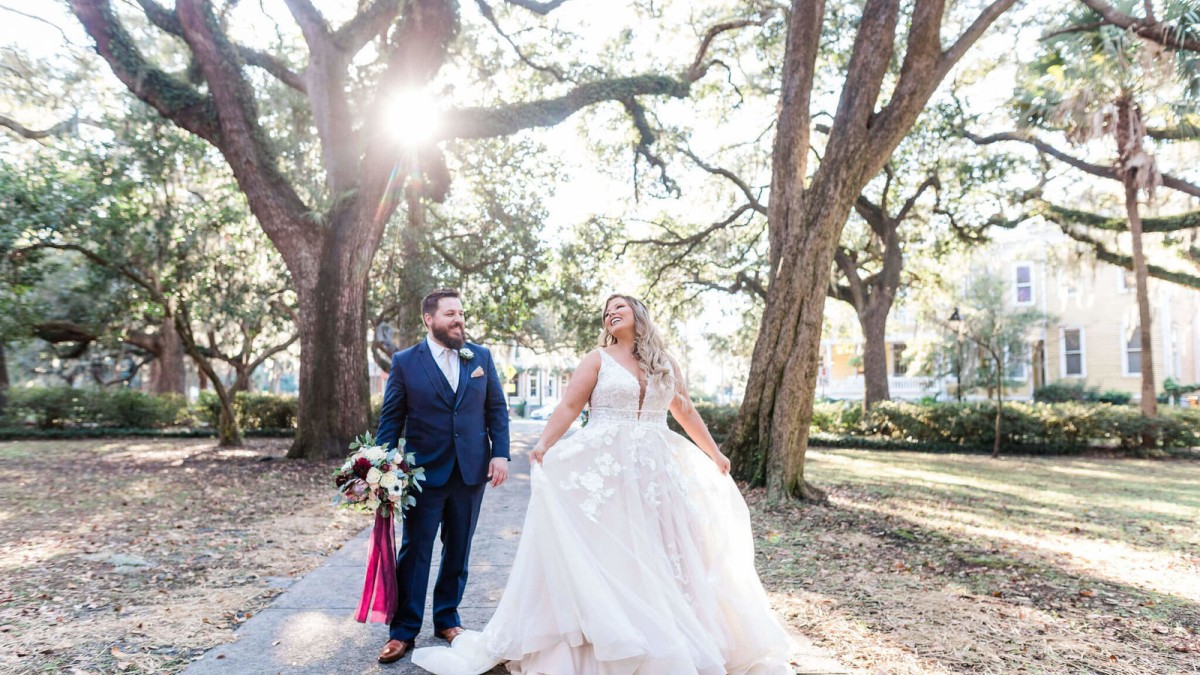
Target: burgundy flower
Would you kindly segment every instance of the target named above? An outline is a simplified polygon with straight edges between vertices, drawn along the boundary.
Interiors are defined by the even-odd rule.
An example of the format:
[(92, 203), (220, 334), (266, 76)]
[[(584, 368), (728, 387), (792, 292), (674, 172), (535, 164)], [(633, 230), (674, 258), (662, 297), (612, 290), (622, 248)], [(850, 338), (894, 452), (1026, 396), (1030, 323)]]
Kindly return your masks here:
[(366, 457), (359, 457), (354, 463), (352, 468), (354, 475), (361, 479), (365, 480), (369, 471), (372, 467), (372, 463)]
[(341, 488), (346, 482), (350, 480), (351, 476), (345, 473), (339, 473), (335, 479), (335, 487)]

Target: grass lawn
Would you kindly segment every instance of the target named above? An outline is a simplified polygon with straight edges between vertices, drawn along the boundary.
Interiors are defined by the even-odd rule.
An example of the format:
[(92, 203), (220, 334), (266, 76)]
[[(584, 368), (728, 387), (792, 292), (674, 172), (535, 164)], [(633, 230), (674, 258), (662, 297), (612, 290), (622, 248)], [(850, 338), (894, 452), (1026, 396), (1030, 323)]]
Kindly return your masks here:
[(368, 517), (333, 512), (330, 472), (335, 465), (280, 460), (290, 442), (285, 439), (250, 439), (242, 450), (217, 450), (214, 440), (109, 440), (0, 442), (0, 668), (5, 673), (177, 672), (208, 647), (231, 640), (234, 628), (268, 603), (287, 585), (315, 567), (369, 521)]
[(1200, 462), (1185, 460), (1152, 461), (1080, 457), (991, 459), (985, 456), (846, 450), (811, 450), (805, 467), (809, 479), (830, 492), (830, 505), (768, 508), (759, 489), (750, 493), (762, 579), (787, 620), (850, 667), (872, 673), (1200, 673)]

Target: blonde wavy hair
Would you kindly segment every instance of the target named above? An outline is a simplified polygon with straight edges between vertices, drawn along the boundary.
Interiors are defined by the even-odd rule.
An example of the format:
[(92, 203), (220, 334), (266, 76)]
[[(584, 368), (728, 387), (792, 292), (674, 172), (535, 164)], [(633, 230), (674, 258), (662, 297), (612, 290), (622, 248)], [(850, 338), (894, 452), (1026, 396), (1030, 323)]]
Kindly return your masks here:
[[(623, 299), (631, 307), (634, 317), (634, 339), (633, 354), (638, 360), (640, 369), (645, 375), (648, 386), (656, 382), (665, 383), (673, 374), (673, 366), (667, 355), (665, 344), (645, 305), (635, 297), (621, 294), (613, 294), (607, 298), (602, 307), (602, 319), (610, 303), (616, 299)], [(617, 339), (604, 328), (598, 346), (603, 348), (617, 343)]]

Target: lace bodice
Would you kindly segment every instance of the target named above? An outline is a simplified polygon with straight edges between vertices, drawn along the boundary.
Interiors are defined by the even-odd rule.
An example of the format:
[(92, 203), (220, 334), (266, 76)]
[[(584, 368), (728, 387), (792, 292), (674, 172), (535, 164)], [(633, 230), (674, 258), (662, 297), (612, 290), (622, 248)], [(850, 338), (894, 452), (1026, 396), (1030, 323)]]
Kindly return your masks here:
[(601, 362), (596, 384), (589, 400), (590, 409), (589, 421), (652, 421), (665, 423), (666, 415), (674, 393), (674, 377), (670, 374), (661, 384), (649, 383), (642, 403), (640, 416), (638, 407), (641, 391), (639, 379), (604, 350), (600, 348)]

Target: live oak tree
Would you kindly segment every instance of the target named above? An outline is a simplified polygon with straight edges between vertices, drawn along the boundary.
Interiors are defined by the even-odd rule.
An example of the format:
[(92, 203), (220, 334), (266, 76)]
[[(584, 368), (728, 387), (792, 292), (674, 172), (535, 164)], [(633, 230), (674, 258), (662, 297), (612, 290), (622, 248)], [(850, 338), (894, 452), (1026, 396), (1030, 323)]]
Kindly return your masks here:
[[(824, 303), (835, 248), (855, 202), (912, 127), (938, 85), (993, 22), (1014, 5), (1016, 0), (999, 0), (969, 9), (970, 3), (957, 3), (951, 17), (941, 0), (915, 0), (902, 11), (899, 0), (868, 0), (860, 11), (825, 150), (815, 171), (808, 172), (814, 107), (814, 87), (823, 32), (829, 28), (825, 1), (793, 0), (790, 8), (782, 73), (782, 89), (774, 144), (768, 216), (769, 259), (766, 301), (741, 412), (725, 446), (739, 475), (766, 486), (769, 499), (820, 498), (821, 492), (804, 481), (804, 460), (813, 403)], [(889, 65), (899, 59), (899, 72), (889, 78)]]
[[(223, 166), (213, 163), (207, 144), (161, 120), (136, 101), (126, 116), (112, 128), (113, 142), (107, 146), (78, 142), (60, 151), (46, 150), (37, 165), (25, 167), (22, 192), (15, 192), (7, 210), (22, 225), (21, 244), (13, 248), (13, 255), (25, 256), (50, 251), (77, 258), (108, 276), (125, 297), (138, 302), (127, 321), (148, 316), (156, 327), (166, 326), (179, 344), (180, 356), (188, 354), (214, 388), (221, 403), (218, 428), (220, 445), (239, 445), (241, 438), (232, 402), (237, 391), (245, 390), (254, 369), (295, 341), (292, 300), (278, 259), (263, 250), (262, 236)], [(88, 330), (85, 325), (43, 322), (37, 333), (43, 336), (52, 331), (77, 339)], [(143, 344), (147, 333), (126, 324), (120, 337), (128, 343)], [(229, 387), (213, 365), (220, 359), (235, 372)]]
[[(387, 222), (402, 201), (441, 200), (451, 179), (438, 141), (500, 137), (530, 128), (554, 125), (582, 108), (604, 101), (634, 102), (645, 96), (683, 97), (709, 67), (704, 51), (722, 32), (746, 25), (747, 21), (720, 22), (704, 34), (695, 57), (685, 56), (676, 73), (616, 76), (599, 67), (561, 78), (536, 100), (444, 107), (437, 132), (420, 141), (417, 128), (397, 130), (411, 141), (406, 152), (388, 140), (384, 113), (396, 92), (425, 89), (453, 67), (471, 70), (476, 64), (455, 62), (456, 43), (462, 39), (460, 3), (454, 0), (378, 0), (357, 3), (358, 12), (335, 28), (311, 0), (285, 0), (304, 45), (271, 51), (237, 42), (231, 35), (237, 3), (218, 5), (206, 0), (178, 0), (172, 9), (151, 0), (136, 0), (145, 21), (181, 41), (188, 67), (175, 73), (151, 59), (109, 0), (71, 0), (71, 7), (116, 77), (166, 118), (217, 148), (227, 161), (255, 216), (288, 267), (297, 294), (301, 354), (297, 435), (288, 456), (318, 458), (340, 455), (353, 437), (367, 427), (367, 275)], [(297, 139), (272, 137), (259, 116), (265, 96), (293, 96), (299, 114), (316, 133), (304, 155)], [(507, 4), (545, 15), (563, 3), (505, 0)], [(496, 15), (490, 4), (476, 0), (482, 14)], [(289, 166), (280, 161), (284, 151), (301, 161)]]

